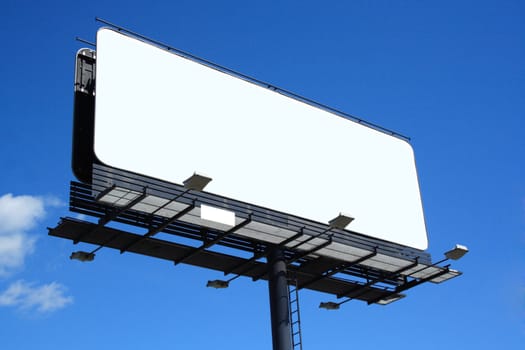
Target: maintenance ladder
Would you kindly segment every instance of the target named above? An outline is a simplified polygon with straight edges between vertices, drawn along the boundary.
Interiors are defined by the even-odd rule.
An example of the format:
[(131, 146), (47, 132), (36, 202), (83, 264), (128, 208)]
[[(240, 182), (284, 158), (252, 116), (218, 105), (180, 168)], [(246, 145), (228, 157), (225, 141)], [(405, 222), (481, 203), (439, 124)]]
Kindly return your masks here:
[(295, 349), (302, 350), (302, 343), (301, 326), (299, 304), (299, 291), (297, 287), (297, 279), (290, 279), (288, 284), (289, 292), (289, 306), (291, 327), (291, 331), (292, 349), (295, 350)]

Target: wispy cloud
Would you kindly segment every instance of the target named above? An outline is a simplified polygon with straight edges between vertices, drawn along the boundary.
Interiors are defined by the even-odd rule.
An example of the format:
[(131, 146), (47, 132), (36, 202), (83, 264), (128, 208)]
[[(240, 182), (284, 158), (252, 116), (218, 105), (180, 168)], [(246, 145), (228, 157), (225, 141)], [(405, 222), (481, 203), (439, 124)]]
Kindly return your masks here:
[(44, 196), (43, 199), (44, 205), (47, 207), (64, 207), (68, 204), (59, 198), (54, 196)]
[(18, 280), (10, 285), (7, 289), (0, 294), (0, 306), (7, 306), (14, 307), (22, 311), (35, 311), (41, 313), (48, 313), (62, 308), (72, 303), (74, 298), (66, 295), (66, 288), (61, 284), (54, 282), (38, 286), (32, 283), (29, 283), (22, 280)]
[(0, 197), (0, 277), (5, 277), (23, 266), (26, 256), (33, 252), (36, 239), (26, 233), (35, 226), (39, 220), (45, 216), (45, 202), (58, 203), (57, 199), (45, 199), (38, 197), (25, 195), (17, 196), (10, 194), (5, 194)]
[(36, 239), (23, 233), (12, 233), (10, 234), (0, 234), (0, 277), (4, 277), (9, 275), (24, 265), (25, 258), (34, 251), (34, 247)]

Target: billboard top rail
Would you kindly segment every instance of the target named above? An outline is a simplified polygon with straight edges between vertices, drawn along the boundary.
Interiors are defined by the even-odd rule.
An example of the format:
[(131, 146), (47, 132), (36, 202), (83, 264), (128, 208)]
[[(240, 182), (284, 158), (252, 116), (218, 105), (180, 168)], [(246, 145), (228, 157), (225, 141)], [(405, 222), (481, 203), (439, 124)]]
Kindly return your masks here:
[(274, 85), (252, 77), (208, 60), (201, 58), (183, 50), (171, 46), (120, 26), (103, 19), (96, 17), (95, 20), (117, 30), (118, 32), (125, 33), (154, 45), (165, 50), (179, 55), (236, 77), (276, 92), (286, 96), (335, 114), (348, 119), (375, 130), (386, 134), (406, 141), (411, 141), (410, 137), (399, 133), (363, 119), (340, 110), (326, 105)]

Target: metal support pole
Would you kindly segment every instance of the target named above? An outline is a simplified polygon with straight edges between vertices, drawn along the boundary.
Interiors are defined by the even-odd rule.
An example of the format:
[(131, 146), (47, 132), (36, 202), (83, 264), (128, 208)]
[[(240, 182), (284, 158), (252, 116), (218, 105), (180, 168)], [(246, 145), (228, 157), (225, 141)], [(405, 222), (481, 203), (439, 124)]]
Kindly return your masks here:
[(289, 293), (287, 279), (287, 269), (283, 249), (277, 247), (268, 255), (268, 272), (270, 307), (271, 317), (273, 350), (291, 350), (292, 346), (291, 331)]

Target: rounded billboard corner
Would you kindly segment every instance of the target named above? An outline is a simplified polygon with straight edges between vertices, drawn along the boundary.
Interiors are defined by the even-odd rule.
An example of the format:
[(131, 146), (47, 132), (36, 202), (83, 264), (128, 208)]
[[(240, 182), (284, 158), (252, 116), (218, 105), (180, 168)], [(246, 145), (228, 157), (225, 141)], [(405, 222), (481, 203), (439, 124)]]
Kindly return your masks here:
[(126, 37), (130, 37), (129, 36), (128, 34), (113, 27), (109, 26), (103, 26), (99, 28), (98, 29), (96, 33), (96, 43), (98, 44), (100, 35), (101, 36), (110, 35), (121, 35)]
[(107, 162), (97, 155), (97, 151), (96, 142), (94, 142), (93, 145), (93, 163), (109, 167), (111, 167), (115, 168), (116, 167), (112, 165), (111, 162)]
[(93, 148), (86, 148), (79, 154), (73, 154), (71, 165), (71, 169), (73, 173), (77, 180), (83, 183), (92, 183), (92, 173), (94, 164), (103, 165), (108, 166), (104, 163), (97, 157)]
[(411, 141), (410, 139), (402, 138), (398, 138), (402, 143), (403, 147), (409, 148), (408, 149), (413, 157), (415, 158), (415, 154), (414, 149), (411, 143)]
[(98, 37), (99, 33), (106, 31), (117, 32), (119, 32), (113, 28), (109, 26), (101, 26), (101, 27), (97, 29), (97, 32), (96, 34)]

